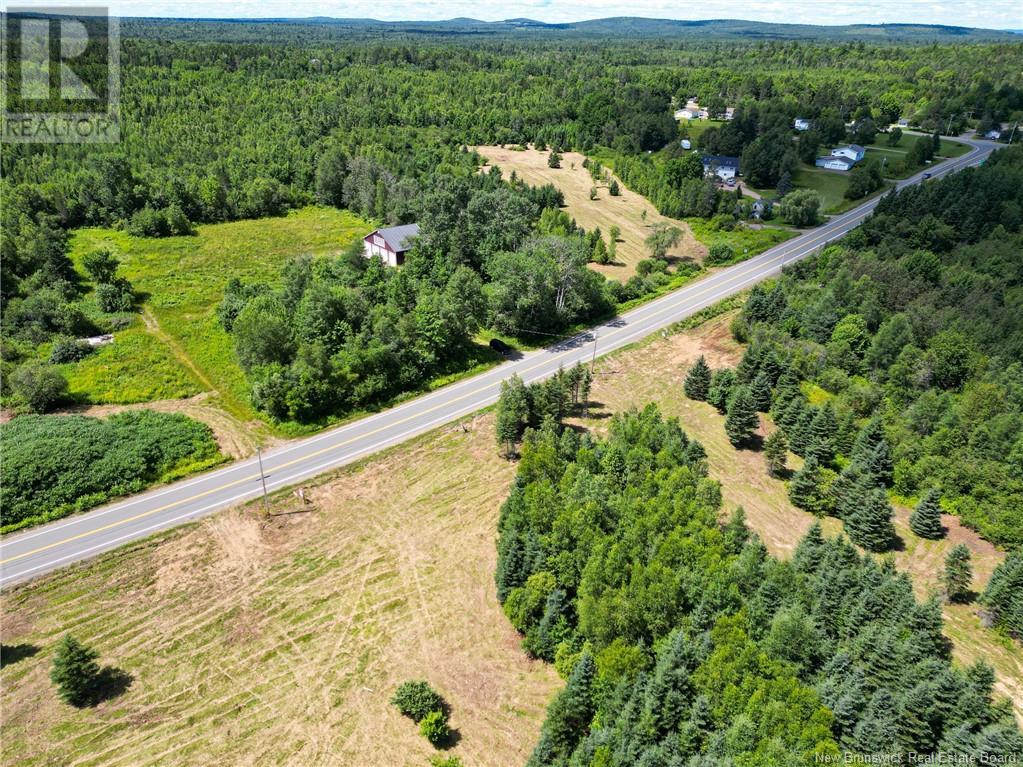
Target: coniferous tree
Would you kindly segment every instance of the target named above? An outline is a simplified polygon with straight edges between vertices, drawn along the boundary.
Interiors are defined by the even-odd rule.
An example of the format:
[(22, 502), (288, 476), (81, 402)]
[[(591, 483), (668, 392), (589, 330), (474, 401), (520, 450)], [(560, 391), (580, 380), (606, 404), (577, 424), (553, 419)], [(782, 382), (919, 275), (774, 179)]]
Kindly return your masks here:
[(565, 687), (549, 706), (544, 731), (548, 737), (552, 752), (556, 759), (567, 760), (575, 746), (587, 730), (594, 712), (592, 690), (596, 669), (594, 659), (589, 651), (584, 651), (575, 665)]
[(963, 602), (968, 601), (971, 595), (972, 574), (971, 557), (969, 549), (963, 544), (957, 544), (949, 552), (946, 558), (942, 579), (945, 589), (946, 596), (950, 602)]
[(821, 464), (829, 464), (835, 455), (834, 441), (838, 431), (838, 425), (833, 406), (829, 400), (822, 407), (818, 408), (809, 425), (807, 440), (806, 455), (815, 457)]
[(1005, 560), (996, 567), (981, 600), (993, 615), (996, 624), (1005, 628), (1009, 633), (1018, 638), (1023, 638), (1023, 551), (1018, 550), (1009, 553)]
[(735, 372), (729, 368), (724, 368), (713, 373), (710, 386), (707, 397), (707, 402), (715, 407), (718, 411), (722, 413), (726, 412), (731, 394), (735, 384)]
[(776, 429), (766, 440), (764, 444), (764, 452), (769, 474), (773, 476), (782, 476), (786, 470), (786, 466), (788, 450), (788, 443), (783, 429)]
[(814, 514), (824, 514), (823, 494), (821, 488), (822, 478), (819, 464), (815, 458), (810, 457), (805, 462), (803, 467), (795, 473), (789, 485), (789, 499), (796, 506)]
[(735, 510), (730, 517), (723, 530), (728, 548), (734, 554), (738, 554), (749, 539), (750, 533), (746, 523), (746, 516), (743, 507), (739, 506)]
[(63, 700), (76, 707), (88, 705), (96, 691), (100, 670), (96, 660), (99, 654), (94, 650), (84, 645), (68, 633), (59, 642), (54, 653), (53, 664), (50, 675), (51, 679), (58, 689), (58, 693)]
[(767, 413), (770, 409), (772, 401), (772, 387), (769, 374), (762, 368), (755, 377), (751, 385), (750, 390), (753, 401), (757, 411)]
[(528, 415), (528, 401), (526, 389), (520, 377), (516, 374), (501, 384), (501, 391), (497, 408), (496, 438), (499, 446), (503, 448), (506, 456), (513, 456), (515, 452), (515, 445), (519, 438), (526, 423)]
[(923, 538), (932, 539), (939, 539), (943, 537), (944, 531), (941, 521), (940, 490), (933, 488), (924, 495), (911, 514), (909, 520), (910, 527), (915, 534)]
[(893, 460), (888, 440), (882, 437), (869, 456), (866, 466), (868, 472), (877, 484), (887, 486), (891, 484), (894, 472)]
[(892, 509), (884, 489), (876, 488), (866, 493), (859, 508), (845, 518), (846, 530), (853, 541), (864, 548), (876, 552), (886, 551), (890, 549), (895, 537), (895, 531), (892, 522)]
[(749, 443), (759, 425), (759, 418), (748, 387), (738, 386), (728, 402), (727, 413), (724, 427), (729, 440), (733, 446), (739, 447)]
[(862, 465), (867, 466), (878, 445), (885, 439), (885, 435), (882, 421), (878, 417), (874, 417), (861, 429), (854, 443), (850, 458)]
[(691, 399), (702, 401), (706, 401), (710, 387), (712, 373), (702, 354), (693, 364), (688, 371), (684, 384), (684, 391), (686, 396)]

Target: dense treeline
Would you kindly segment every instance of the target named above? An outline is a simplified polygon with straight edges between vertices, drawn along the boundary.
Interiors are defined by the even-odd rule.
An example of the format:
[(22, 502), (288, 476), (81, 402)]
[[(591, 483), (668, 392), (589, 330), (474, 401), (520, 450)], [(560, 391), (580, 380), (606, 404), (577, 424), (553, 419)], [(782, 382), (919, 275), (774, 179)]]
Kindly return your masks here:
[(458, 371), (484, 358), (471, 338), (482, 324), (517, 335), (540, 337), (611, 311), (617, 292), (605, 278), (587, 267), (591, 253), (582, 230), (552, 232), (538, 227), (544, 212), (556, 212), (561, 195), (552, 188), (501, 182), (499, 171), (449, 181), (423, 193), (418, 202), (421, 231), (401, 269), (390, 269), (378, 259), (365, 259), (360, 240), (342, 257), (315, 261), (305, 258), (292, 261), (283, 271), (280, 288), (230, 281), (218, 311), (221, 323), (233, 336), (239, 361), (250, 377), (254, 405), (276, 419), (307, 422), (375, 404), (421, 386), (439, 374)]
[(4, 531), (53, 519), (97, 505), (111, 498), (138, 492), (154, 482), (211, 466), (222, 459), (210, 428), (183, 415), (141, 410), (121, 413), (103, 419), (81, 416), (22, 416), (0, 426), (0, 440), (4, 469), (2, 526)]
[(605, 441), (548, 425), (527, 435), (517, 479), (501, 511), (496, 578), (499, 598), (529, 653), (555, 663), (568, 682), (552, 703), (529, 766), (676, 767), (707, 764), (808, 765), (847, 753), (890, 759), (940, 751), (962, 758), (1009, 757), (1023, 755), (1023, 741), (1006, 702), (992, 703), (993, 672), (983, 662), (962, 670), (952, 664), (938, 602), (916, 603), (908, 577), (861, 555), (843, 538), (825, 540), (815, 524), (787, 563), (775, 559), (745, 526), (740, 509), (724, 527), (717, 525), (721, 489), (708, 478), (704, 450), (653, 406), (614, 417)]
[(872, 549), (890, 546), (890, 512), (885, 489), (903, 497), (922, 497), (932, 491), (940, 496), (941, 507), (994, 542), (1012, 547), (1023, 545), (1023, 263), (1018, 256), (1023, 246), (1023, 151), (1015, 148), (994, 154), (987, 165), (886, 197), (865, 224), (818, 256), (790, 268), (773, 288), (755, 288), (733, 330), (752, 342), (737, 370), (716, 372), (705, 398), (726, 412), (753, 409), (771, 413), (795, 452), (807, 458), (806, 466), (794, 476), (789, 490), (796, 504), (817, 513), (836, 514), (853, 524), (852, 537)]

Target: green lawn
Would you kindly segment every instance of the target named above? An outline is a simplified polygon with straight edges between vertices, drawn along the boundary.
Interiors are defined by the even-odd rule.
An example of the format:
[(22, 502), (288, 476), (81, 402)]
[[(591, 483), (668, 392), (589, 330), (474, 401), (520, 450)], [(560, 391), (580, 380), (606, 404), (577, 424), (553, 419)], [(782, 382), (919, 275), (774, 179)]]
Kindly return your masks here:
[(828, 170), (800, 163), (793, 179), (796, 188), (807, 188), (818, 192), (822, 199), (822, 211), (826, 213), (836, 212), (849, 202), (844, 196), (849, 182), (849, 176), (847, 172)]
[[(85, 254), (99, 247), (110, 247), (122, 262), (121, 273), (131, 281), (160, 328), (148, 333), (139, 317), (129, 329), (115, 334), (115, 342), (68, 371), (73, 391), (96, 402), (126, 402), (192, 394), (211, 383), (226, 409), (246, 421), (257, 416), (249, 403), (247, 381), (235, 358), (232, 339), (219, 325), (214, 312), (229, 278), (276, 282), (287, 259), (307, 253), (317, 255), (335, 253), (373, 228), (368, 222), (348, 212), (311, 206), (283, 217), (198, 226), (195, 236), (160, 238), (136, 238), (117, 230), (98, 228), (77, 229), (71, 241), (71, 255), (78, 269)], [(181, 358), (186, 356), (198, 371), (189, 370)]]

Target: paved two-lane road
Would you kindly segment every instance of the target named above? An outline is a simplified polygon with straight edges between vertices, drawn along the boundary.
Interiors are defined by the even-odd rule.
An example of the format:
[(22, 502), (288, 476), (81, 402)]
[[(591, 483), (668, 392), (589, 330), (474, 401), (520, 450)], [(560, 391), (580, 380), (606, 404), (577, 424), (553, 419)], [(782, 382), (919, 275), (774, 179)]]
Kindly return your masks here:
[[(501, 381), (516, 373), (528, 382), (546, 378), (562, 366), (567, 367), (601, 354), (634, 342), (779, 272), (785, 264), (803, 258), (857, 226), (877, 205), (875, 199), (810, 231), (742, 263), (726, 268), (566, 341), (521, 356), (484, 373), (311, 438), (291, 442), (262, 455), (266, 485), (270, 492), (351, 462), (472, 413), (496, 401)], [(19, 534), (4, 537), (0, 543), (0, 586), (11, 585), (93, 556), (123, 544), (258, 496), (261, 492), (260, 473), (254, 457), (217, 470)], [(997, 145), (989, 142), (966, 140), (971, 150), (961, 157), (941, 164), (932, 172), (935, 177), (981, 162)], [(898, 184), (899, 188), (922, 180), (922, 173)]]

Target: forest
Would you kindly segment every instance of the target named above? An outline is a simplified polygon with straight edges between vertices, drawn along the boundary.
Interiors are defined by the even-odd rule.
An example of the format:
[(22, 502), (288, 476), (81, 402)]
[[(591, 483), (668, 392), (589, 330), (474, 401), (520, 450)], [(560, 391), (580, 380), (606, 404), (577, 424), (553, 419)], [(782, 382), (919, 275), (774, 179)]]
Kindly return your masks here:
[(1023, 755), (1023, 741), (1007, 702), (992, 699), (993, 671), (982, 662), (965, 668), (952, 665), (938, 601), (916, 602), (908, 577), (856, 550), (844, 537), (825, 539), (816, 523), (787, 562), (774, 559), (745, 525), (741, 508), (719, 525), (720, 487), (708, 477), (703, 447), (652, 406), (614, 416), (605, 440), (558, 427), (554, 421), (527, 433), (515, 483), (500, 513), (496, 580), (499, 599), (529, 654), (554, 663), (568, 683), (551, 703), (529, 767), (572, 765), (667, 767), (716, 764), (809, 765), (850, 757), (904, 759), (911, 753), (979, 760)]
[[(443, 294), (458, 265), (473, 271), (488, 293), (451, 338), (451, 347), (438, 356), (424, 328), (385, 329), (363, 321), (325, 343), (327, 358), (345, 351), (349, 359), (332, 361), (333, 376), (363, 375), (414, 386), (451, 367), (477, 322), (503, 332), (557, 332), (657, 288), (658, 271), (625, 287), (599, 284), (575, 266), (584, 255), (578, 242), (548, 238), (580, 235), (570, 224), (543, 229), (541, 218), (557, 197), (475, 179), (481, 162), (468, 145), (527, 143), (561, 149), (614, 151), (628, 180), (671, 215), (702, 217), (730, 227), (750, 211), (697, 177), (698, 170), (674, 159), (655, 166), (650, 183), (628, 168), (648, 152), (679, 145), (672, 104), (693, 95), (710, 104), (737, 104), (740, 121), (708, 132), (700, 146), (723, 151), (731, 141), (766, 182), (782, 183), (794, 143), (770, 141), (797, 113), (826, 125), (848, 119), (881, 127), (902, 114), (928, 130), (964, 127), (956, 120), (1008, 120), (1023, 109), (1019, 46), (1004, 43), (893, 45), (856, 42), (711, 42), (679, 44), (628, 39), (550, 41), (417, 36), (382, 41), (318, 36), (316, 25), (294, 25), (281, 40), (224, 41), (224, 25), (129, 23), (122, 51), (122, 142), (116, 146), (12, 145), (3, 155), (0, 306), (3, 322), (2, 401), (42, 411), (67, 401), (57, 371), (47, 366), (53, 346), (75, 355), (74, 339), (118, 329), (141, 299), (113, 267), (86, 281), (67, 258), (67, 232), (83, 225), (121, 228), (137, 237), (187, 236), (197, 224), (276, 215), (313, 202), (342, 207), (384, 224), (418, 221), (433, 232), (420, 247), (422, 265), (401, 299), (389, 300), (390, 311), (426, 306), (414, 294)], [(369, 383), (334, 406), (315, 402), (316, 394), (284, 395), (304, 373), (286, 370), (301, 356), (309, 368), (324, 370), (324, 357), (293, 337), (276, 356), (248, 359), (254, 393), (276, 417), (298, 418), (347, 410), (378, 397), (381, 386)], [(512, 305), (530, 285), (525, 272), (535, 267), (555, 282), (580, 274), (573, 297), (556, 290), (553, 316), (546, 288), (530, 307)], [(318, 289), (353, 291), (357, 268), (352, 258)], [(381, 366), (367, 361), (400, 336), (418, 351), (400, 359), (389, 353)], [(484, 200), (506, 202), (492, 233), (479, 226)], [(785, 219), (800, 224), (807, 211), (790, 204)], [(284, 302), (269, 313), (289, 317), (298, 309)], [(263, 289), (246, 285), (232, 296)], [(508, 254), (489, 264), (496, 249)], [(465, 207), (478, 195), (476, 213)]]

